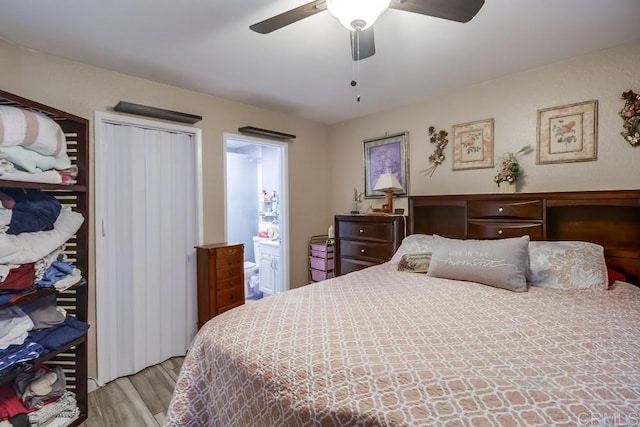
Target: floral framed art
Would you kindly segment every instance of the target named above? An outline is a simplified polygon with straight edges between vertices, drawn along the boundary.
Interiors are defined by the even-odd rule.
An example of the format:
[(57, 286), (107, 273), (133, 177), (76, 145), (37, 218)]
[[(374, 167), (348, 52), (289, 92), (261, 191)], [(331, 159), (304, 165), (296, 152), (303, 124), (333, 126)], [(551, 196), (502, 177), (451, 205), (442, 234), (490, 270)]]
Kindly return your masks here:
[(597, 160), (597, 130), (598, 100), (593, 100), (561, 106), (538, 110), (537, 115), (537, 152), (536, 163), (540, 164), (573, 162)]
[(473, 122), (455, 125), (453, 127), (453, 170), (475, 169), (482, 168), (490, 168), (494, 166), (493, 144), (494, 124), (494, 119), (487, 119)]
[(408, 131), (396, 134), (377, 138), (370, 139), (363, 141), (364, 149), (365, 198), (374, 198), (385, 197), (383, 192), (373, 190), (380, 175), (387, 172), (393, 173), (397, 178), (403, 189), (403, 190), (393, 194), (400, 195), (406, 195), (409, 193), (408, 150)]

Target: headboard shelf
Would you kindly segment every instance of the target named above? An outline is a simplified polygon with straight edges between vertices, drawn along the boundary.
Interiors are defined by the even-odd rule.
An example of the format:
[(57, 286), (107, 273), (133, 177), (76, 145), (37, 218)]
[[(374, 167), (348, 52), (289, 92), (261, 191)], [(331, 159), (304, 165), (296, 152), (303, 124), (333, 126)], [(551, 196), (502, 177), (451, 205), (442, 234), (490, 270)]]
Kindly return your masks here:
[(623, 273), (631, 283), (640, 284), (640, 190), (616, 190), (610, 191), (555, 192), (535, 193), (417, 196), (409, 196), (408, 234), (436, 234), (453, 238), (500, 238), (530, 233), (532, 239), (555, 241), (566, 240), (585, 241), (601, 244), (604, 248), (607, 265)]

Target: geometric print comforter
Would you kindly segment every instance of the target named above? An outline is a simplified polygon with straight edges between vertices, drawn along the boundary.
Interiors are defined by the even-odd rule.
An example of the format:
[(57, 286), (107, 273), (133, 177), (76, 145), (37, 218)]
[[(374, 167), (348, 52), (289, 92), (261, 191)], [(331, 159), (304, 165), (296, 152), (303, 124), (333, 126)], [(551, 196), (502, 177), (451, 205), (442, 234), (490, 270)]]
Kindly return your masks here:
[(395, 265), (385, 264), (248, 303), (212, 319), (199, 331), (185, 359), (167, 415), (167, 426), (511, 426), (564, 426), (637, 425), (640, 421), (640, 288), (619, 281), (610, 291), (570, 291), (531, 287), (527, 293), (516, 293), (475, 283), (433, 278), (422, 274), (397, 272)]

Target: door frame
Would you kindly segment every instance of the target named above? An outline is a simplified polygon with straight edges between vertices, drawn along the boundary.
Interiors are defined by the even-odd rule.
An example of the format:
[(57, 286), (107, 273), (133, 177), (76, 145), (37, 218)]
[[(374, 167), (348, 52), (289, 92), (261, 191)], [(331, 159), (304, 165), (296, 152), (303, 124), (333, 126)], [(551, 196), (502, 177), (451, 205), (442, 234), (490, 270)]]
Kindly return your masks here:
[(253, 137), (240, 134), (225, 132), (223, 135), (223, 155), (224, 185), (224, 199), (225, 203), (224, 216), (224, 225), (225, 241), (228, 241), (228, 226), (227, 211), (226, 207), (228, 202), (227, 185), (227, 164), (226, 155), (228, 147), (227, 141), (230, 139), (246, 141), (253, 144), (273, 146), (281, 148), (280, 152), (281, 156), (280, 160), (281, 168), (280, 174), (282, 179), (279, 209), (280, 214), (279, 225), (280, 245), (281, 249), (282, 287), (281, 291), (284, 292), (290, 289), (290, 281), (289, 230), (290, 226), (289, 211), (288, 149), (289, 145), (285, 142), (271, 140)]

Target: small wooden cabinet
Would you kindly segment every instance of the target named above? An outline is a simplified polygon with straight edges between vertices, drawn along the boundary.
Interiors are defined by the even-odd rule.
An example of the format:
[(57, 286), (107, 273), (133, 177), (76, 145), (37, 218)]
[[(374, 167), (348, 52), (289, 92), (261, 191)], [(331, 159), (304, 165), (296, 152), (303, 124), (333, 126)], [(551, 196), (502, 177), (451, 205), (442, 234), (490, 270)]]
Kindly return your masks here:
[(336, 276), (363, 269), (367, 267), (384, 263), (390, 259), (398, 248), (405, 235), (405, 220), (403, 215), (335, 215), (335, 264)]
[(244, 289), (244, 245), (238, 244), (217, 243), (200, 246), (196, 246), (197, 268), (197, 305), (198, 309), (197, 322), (198, 329), (204, 325), (210, 319), (228, 310), (243, 304), (245, 300)]

